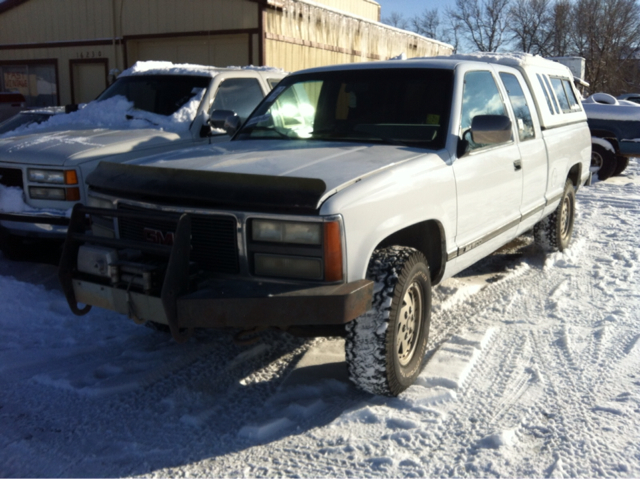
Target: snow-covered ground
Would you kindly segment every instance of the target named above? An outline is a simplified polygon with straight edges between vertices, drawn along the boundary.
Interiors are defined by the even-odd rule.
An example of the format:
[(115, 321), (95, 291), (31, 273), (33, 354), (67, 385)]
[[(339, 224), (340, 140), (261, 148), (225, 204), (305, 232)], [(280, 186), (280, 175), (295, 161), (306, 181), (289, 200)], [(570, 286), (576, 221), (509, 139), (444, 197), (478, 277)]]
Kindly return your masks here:
[(248, 346), (233, 345), (233, 332), (200, 332), (187, 345), (178, 345), (165, 334), (136, 325), (122, 316), (95, 309), (86, 317), (72, 316), (59, 289), (51, 289), (54, 267), (0, 261), (0, 476), (92, 477), (137, 476), (256, 477), (260, 476), (333, 477), (640, 477), (640, 168), (634, 159), (624, 175), (580, 190), (573, 245), (563, 254), (543, 255), (525, 238), (434, 289), (435, 302), (427, 364), (417, 383), (398, 398), (373, 397), (358, 391), (347, 380), (339, 339), (303, 340), (268, 332), (261, 341)]

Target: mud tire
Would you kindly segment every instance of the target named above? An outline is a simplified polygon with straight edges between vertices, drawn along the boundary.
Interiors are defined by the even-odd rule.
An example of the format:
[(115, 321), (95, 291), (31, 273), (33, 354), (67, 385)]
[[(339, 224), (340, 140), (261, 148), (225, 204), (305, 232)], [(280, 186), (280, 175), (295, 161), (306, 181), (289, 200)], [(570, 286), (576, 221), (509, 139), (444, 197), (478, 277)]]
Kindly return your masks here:
[(406, 247), (390, 247), (375, 251), (370, 261), (367, 277), (375, 282), (372, 308), (366, 313), (346, 325), (345, 352), (350, 379), (361, 389), (372, 394), (396, 396), (412, 384), (422, 369), (428, 338), (431, 309), (431, 287), (430, 274), (426, 258), (415, 249)]
[(591, 170), (593, 173), (597, 173), (599, 180), (605, 180), (612, 176), (617, 166), (617, 162), (616, 155), (611, 151), (598, 144), (592, 144), (591, 166)]
[(630, 161), (628, 157), (626, 157), (618, 155), (617, 158), (616, 156), (617, 162), (616, 167), (612, 175), (613, 176), (617, 176), (621, 174), (628, 166)]
[(533, 230), (535, 243), (548, 252), (564, 251), (569, 245), (571, 241), (575, 216), (575, 191), (573, 185), (570, 180), (567, 180), (559, 205), (553, 213), (545, 218), (535, 225)]

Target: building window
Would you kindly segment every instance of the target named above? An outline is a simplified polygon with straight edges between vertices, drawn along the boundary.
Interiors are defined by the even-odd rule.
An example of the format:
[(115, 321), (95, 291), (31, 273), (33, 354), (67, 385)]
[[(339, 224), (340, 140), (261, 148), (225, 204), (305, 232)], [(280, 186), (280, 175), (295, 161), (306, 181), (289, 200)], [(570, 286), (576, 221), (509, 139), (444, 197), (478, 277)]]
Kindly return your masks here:
[(51, 63), (30, 63), (25, 64), (20, 62), (11, 63), (3, 62), (0, 66), (0, 91), (13, 92), (19, 92), (25, 97), (27, 107), (33, 107), (54, 106), (58, 104), (56, 65)]

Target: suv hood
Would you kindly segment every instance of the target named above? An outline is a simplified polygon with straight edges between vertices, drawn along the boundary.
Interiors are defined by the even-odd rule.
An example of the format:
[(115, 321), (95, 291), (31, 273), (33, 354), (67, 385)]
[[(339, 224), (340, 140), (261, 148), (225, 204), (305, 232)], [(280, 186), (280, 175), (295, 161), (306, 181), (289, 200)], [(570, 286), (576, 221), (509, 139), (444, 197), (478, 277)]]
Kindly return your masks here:
[(142, 129), (120, 130), (96, 129), (88, 130), (44, 131), (27, 135), (7, 138), (0, 140), (0, 161), (4, 162), (46, 166), (75, 166), (90, 161), (124, 153), (139, 151), (139, 156), (144, 155), (145, 150), (151, 150), (146, 154), (150, 154), (153, 150), (176, 141), (190, 139), (190, 132), (181, 135), (156, 129)]
[(128, 164), (150, 166), (183, 170), (191, 170), (281, 177), (318, 179), (324, 181), (326, 188), (326, 197), (354, 182), (389, 166), (421, 156), (432, 152), (423, 149), (394, 145), (319, 141), (275, 140), (246, 140), (184, 149), (161, 155), (156, 155), (128, 162)]

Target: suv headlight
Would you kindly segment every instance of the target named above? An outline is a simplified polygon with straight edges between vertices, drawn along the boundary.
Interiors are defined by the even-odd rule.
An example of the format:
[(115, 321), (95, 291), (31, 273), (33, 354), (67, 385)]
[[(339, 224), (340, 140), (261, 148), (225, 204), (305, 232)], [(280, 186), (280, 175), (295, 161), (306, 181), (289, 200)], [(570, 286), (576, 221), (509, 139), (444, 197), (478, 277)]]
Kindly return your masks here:
[(280, 221), (262, 220), (254, 220), (252, 226), (252, 237), (253, 241), (300, 244), (311, 245), (321, 245), (321, 239), (322, 223), (304, 223)]
[[(27, 174), (29, 182), (50, 185), (58, 185), (63, 186), (78, 185), (78, 177), (75, 170), (56, 170), (29, 168)], [(64, 201), (79, 201), (81, 198), (79, 186), (60, 188), (45, 186), (28, 186), (29, 196), (33, 199)]]
[(30, 182), (45, 183), (64, 185), (73, 185), (78, 184), (77, 174), (75, 170), (59, 170), (37, 169), (28, 169), (28, 178)]
[(342, 230), (340, 221), (311, 222), (283, 221), (279, 220), (253, 219), (250, 226), (249, 253), (252, 259), (253, 271), (257, 276), (311, 280), (315, 281), (336, 282), (344, 280), (342, 242)]

